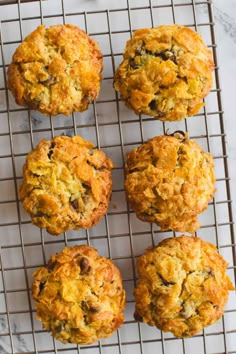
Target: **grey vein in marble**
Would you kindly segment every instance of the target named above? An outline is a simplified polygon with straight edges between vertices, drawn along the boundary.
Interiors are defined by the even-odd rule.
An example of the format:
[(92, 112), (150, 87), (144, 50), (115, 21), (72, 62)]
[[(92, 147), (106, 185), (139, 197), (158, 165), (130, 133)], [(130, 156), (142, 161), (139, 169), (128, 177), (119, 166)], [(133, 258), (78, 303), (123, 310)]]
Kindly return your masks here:
[[(236, 22), (234, 17), (232, 17), (228, 14), (220, 9), (216, 6), (214, 4), (213, 8), (214, 12), (214, 18), (215, 22), (216, 22), (223, 26), (224, 32), (232, 39), (235, 44), (236, 42)], [(205, 5), (200, 5), (199, 8), (200, 13), (208, 14), (208, 11)]]
[(214, 17), (216, 21), (220, 23), (223, 27), (226, 34), (230, 36), (230, 37), (234, 42), (236, 45), (236, 22), (234, 18), (230, 16), (226, 13), (222, 11), (219, 8), (215, 7), (214, 8)]
[[(23, 352), (21, 353), (29, 352), (29, 348), (28, 348), (26, 343), (25, 340), (21, 334), (15, 334), (18, 331), (17, 326), (14, 322), (12, 328), (12, 333), (14, 334), (14, 347), (14, 352)], [(0, 354), (8, 354), (12, 353), (11, 345), (9, 345), (8, 341), (9, 337), (5, 336), (1, 337), (0, 338)], [(7, 318), (2, 316), (0, 316), (0, 333), (8, 332), (8, 325)]]

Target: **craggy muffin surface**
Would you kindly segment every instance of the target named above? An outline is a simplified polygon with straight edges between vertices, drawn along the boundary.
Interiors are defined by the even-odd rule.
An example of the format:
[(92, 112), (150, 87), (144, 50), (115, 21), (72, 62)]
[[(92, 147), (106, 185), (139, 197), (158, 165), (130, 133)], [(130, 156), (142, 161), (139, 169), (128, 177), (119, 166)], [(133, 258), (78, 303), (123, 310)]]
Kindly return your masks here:
[(32, 289), (32, 295), (35, 301), (37, 319), (42, 321), (43, 327), (50, 331), (52, 336), (64, 343), (70, 343), (87, 344), (92, 343), (102, 338), (109, 337), (118, 328), (122, 325), (124, 318), (123, 311), (125, 303), (125, 294), (120, 273), (118, 269), (111, 260), (101, 257), (95, 249), (86, 245), (80, 245), (82, 246), (66, 247), (59, 253), (51, 256), (48, 265), (37, 270), (34, 274)]
[(57, 235), (68, 230), (74, 230), (82, 228), (88, 228), (96, 224), (103, 217), (107, 210), (110, 199), (112, 187), (111, 171), (113, 164), (103, 151), (96, 149), (93, 144), (79, 136), (70, 137), (64, 136), (58, 136), (48, 141), (43, 139), (28, 155), (25, 163), (23, 167), (23, 181), (19, 190), (19, 195), (25, 210), (31, 215), (32, 223), (39, 227), (44, 228), (53, 235)]
[(96, 42), (78, 27), (69, 24), (65, 25), (57, 25), (46, 28), (41, 24), (36, 30), (29, 34), (15, 52), (8, 70), (8, 86), (15, 98), (17, 104), (25, 106), (39, 111), (48, 115), (54, 115), (61, 114), (68, 115), (75, 111), (83, 111), (87, 109), (89, 103), (93, 101), (98, 95), (100, 88), (102, 65), (102, 54)]
[(144, 221), (151, 222), (158, 224), (162, 230), (170, 230), (193, 233), (200, 225), (197, 218), (198, 214), (206, 209), (211, 198), (213, 197), (215, 190), (214, 184), (215, 180), (213, 159), (210, 153), (205, 152), (199, 144), (189, 139), (186, 134), (175, 133), (174, 136), (157, 136), (131, 151), (127, 155), (125, 184), (125, 188), (128, 202), (135, 212), (138, 218)]
[(174, 121), (179, 120), (197, 113), (203, 105), (202, 99), (208, 94), (212, 86), (212, 71), (214, 67), (211, 52), (203, 41), (199, 34), (189, 28), (178, 25), (163, 26), (137, 30), (133, 33), (133, 38), (128, 41), (123, 56), (123, 60), (116, 72), (114, 82), (114, 88), (120, 92), (121, 97), (129, 108), (131, 108), (138, 114), (142, 113), (163, 121)]
[(166, 239), (155, 248), (149, 249), (141, 256), (137, 259), (138, 282), (134, 292), (136, 304), (135, 313), (135, 318), (148, 324), (156, 327), (164, 331), (171, 332), (177, 337), (190, 337), (195, 335), (200, 332), (203, 328), (218, 321), (223, 314), (224, 308), (228, 298), (228, 290), (235, 290), (229, 278), (226, 274), (227, 262), (219, 255), (215, 246), (196, 237), (179, 236), (181, 237)]

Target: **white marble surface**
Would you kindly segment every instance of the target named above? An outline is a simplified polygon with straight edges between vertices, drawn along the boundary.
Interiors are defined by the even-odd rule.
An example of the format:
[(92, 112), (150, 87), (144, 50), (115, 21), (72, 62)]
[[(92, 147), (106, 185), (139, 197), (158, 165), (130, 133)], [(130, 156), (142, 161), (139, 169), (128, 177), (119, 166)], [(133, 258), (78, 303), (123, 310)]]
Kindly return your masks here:
[[(134, 323), (132, 315), (133, 308), (132, 295), (133, 284), (131, 280), (134, 275), (130, 255), (138, 255), (152, 243), (150, 228), (131, 215), (131, 226), (135, 239), (131, 250), (129, 238), (125, 236), (129, 230), (129, 225), (122, 212), (127, 211), (123, 193), (114, 192), (108, 217), (110, 235), (112, 235), (110, 249), (104, 239), (95, 239), (99, 235), (106, 235), (107, 231), (105, 221), (101, 222), (98, 226), (89, 231), (91, 244), (98, 248), (102, 255), (113, 257), (120, 268), (124, 278), (129, 301), (126, 313), (126, 324), (110, 338), (101, 342), (101, 347), (97, 344), (79, 351), (72, 345), (63, 345), (58, 342), (54, 342), (48, 334), (42, 330), (41, 324), (34, 317), (30, 318), (30, 311), (33, 307), (29, 292), (21, 291), (30, 286), (33, 270), (46, 261), (52, 253), (59, 251), (64, 245), (64, 237), (60, 236), (56, 239), (30, 225), (28, 216), (20, 209), (21, 227), (22, 235), (19, 234), (17, 211), (16, 204), (7, 205), (7, 209), (0, 206), (0, 223), (8, 222), (13, 224), (0, 229), (1, 263), (4, 270), (4, 278), (0, 277), (0, 354), (35, 352), (36, 347), (44, 353), (50, 353), (117, 354), (161, 353), (170, 354), (193, 354), (224, 353), (226, 348), (232, 353), (236, 353), (236, 303), (234, 294), (230, 295), (224, 320), (206, 329), (204, 342), (201, 336), (185, 340), (173, 340), (171, 335), (165, 333), (164, 350), (161, 341), (155, 341), (161, 338), (161, 333), (150, 327)], [(231, 182), (231, 193), (235, 215), (236, 199), (236, 135), (235, 112), (236, 44), (236, 0), (214, 0), (215, 29), (224, 114), (224, 125), (227, 138), (228, 160)], [(34, 145), (44, 136), (50, 138), (50, 124), (68, 134), (74, 134), (74, 129), (62, 129), (73, 124), (72, 118), (57, 117), (52, 123), (33, 111), (31, 119), (33, 129), (39, 129), (34, 135)], [(65, 10), (100, 10), (108, 8), (126, 7), (128, 1), (94, 0), (64, 0)], [(122, 167), (122, 157), (119, 149), (105, 148), (112, 143), (120, 144), (118, 124), (111, 126), (99, 126), (100, 142), (113, 159), (118, 167)], [(16, 177), (20, 178), (24, 155), (32, 148), (30, 134), (14, 134), (13, 139), (13, 150), (16, 155), (15, 163)], [(127, 130), (124, 122), (122, 126), (124, 142), (131, 144), (141, 140), (138, 119), (120, 104), (121, 122), (126, 121), (128, 113), (134, 121), (132, 130)], [(46, 24), (56, 23), (63, 20), (60, 16), (54, 18), (50, 16), (61, 12), (60, 1), (51, 0), (43, 2), (43, 13), (49, 15), (43, 19)], [(27, 131), (30, 126), (27, 111), (10, 114), (13, 132)], [(105, 122), (117, 122), (116, 105), (110, 104), (96, 104), (98, 117)], [(132, 28), (150, 26), (150, 12), (132, 13)], [(115, 19), (110, 15), (113, 31), (127, 28), (128, 19), (127, 12), (119, 14)], [(143, 132), (145, 139), (160, 131), (161, 122), (145, 122)], [(16, 23), (4, 24), (4, 35), (8, 41), (21, 38), (16, 29)], [(19, 16), (17, 6), (5, 7), (0, 8), (0, 20)], [(87, 242), (87, 234), (83, 231), (76, 233), (68, 233), (67, 240), (69, 244)], [(1, 185), (0, 200), (15, 199), (14, 185)], [(114, 92), (112, 88), (112, 80), (105, 80), (100, 96), (108, 100), (114, 99)], [(21, 6), (21, 16), (35, 16), (40, 13), (36, 3)], [(135, 6), (147, 5), (151, 2), (155, 5), (170, 4), (171, 0), (130, 0), (130, 5)], [(231, 242), (228, 228), (218, 228), (218, 243), (224, 246)], [(4, 164), (0, 169), (0, 179), (11, 177), (13, 173), (10, 160), (4, 158)], [(88, 24), (90, 33), (103, 32), (103, 22), (92, 17)], [(92, 107), (87, 112), (76, 117), (77, 122), (95, 124)], [(209, 241), (216, 243), (214, 228), (201, 229), (198, 235)], [(40, 17), (36, 20), (23, 22), (23, 36), (40, 23)], [(123, 175), (117, 170), (114, 174), (114, 190), (123, 189)], [(86, 138), (96, 143), (96, 130), (82, 129), (78, 131)], [(227, 259), (231, 268), (228, 274), (233, 275), (232, 268), (233, 263), (232, 252), (227, 248), (222, 247), (221, 252)], [(212, 205), (201, 217), (201, 224), (210, 224), (212, 219)], [(118, 52), (122, 51), (126, 38), (121, 36), (116, 39), (114, 35), (114, 47)], [(227, 213), (226, 209), (218, 205), (217, 214), (217, 222), (224, 222)], [(4, 136), (4, 140), (0, 140), (0, 155), (9, 155), (10, 151)], [(5, 113), (0, 113), (1, 119), (0, 131), (5, 133), (9, 129)], [(184, 7), (182, 12), (178, 9), (178, 16), (188, 23), (188, 15), (191, 11), (191, 7)], [(10, 45), (4, 47), (5, 61), (9, 63), (13, 50)], [(105, 63), (104, 75), (108, 77), (112, 75), (112, 66), (108, 59)], [(188, 126), (194, 133), (195, 125), (202, 121), (200, 116), (198, 121), (189, 117)], [(169, 23), (173, 20), (168, 12), (169, 8), (156, 20), (163, 22), (163, 16)], [(101, 37), (96, 38), (106, 52), (109, 42)], [(212, 134), (219, 129), (209, 117), (209, 128)], [(224, 200), (223, 190), (220, 186), (215, 200)], [(78, 25), (85, 26), (81, 18), (66, 18), (71, 23), (76, 20)], [(227, 346), (224, 347), (223, 326), (231, 333), (227, 334)], [(0, 110), (4, 110), (6, 105), (0, 90)], [(221, 147), (213, 144), (212, 148), (215, 155), (220, 154)], [(221, 166), (216, 159), (217, 176), (221, 176)], [(171, 128), (184, 129), (183, 123), (173, 124)], [(7, 297), (9, 318), (5, 315), (5, 297)], [(203, 17), (207, 14), (204, 5), (198, 15)], [(176, 0), (172, 3), (192, 3), (187, 0)], [(4, 83), (4, 75), (0, 70), (0, 85)], [(10, 97), (10, 108), (17, 108), (13, 101)], [(206, 108), (210, 110), (214, 103), (209, 101)], [(155, 235), (155, 244), (163, 236)], [(143, 340), (142, 348), (139, 342), (140, 332)], [(119, 218), (111, 214), (121, 212)], [(32, 323), (36, 334), (32, 336)], [(120, 61), (119, 57), (114, 60), (116, 65)], [(44, 251), (42, 252), (42, 238), (44, 242)], [(22, 240), (23, 236), (24, 252), (22, 252)], [(27, 274), (24, 273), (24, 265), (27, 269)], [(118, 233), (125, 235), (117, 238)], [(13, 335), (9, 336), (9, 327)], [(123, 342), (121, 347), (116, 343)], [(108, 20), (105, 15), (104, 24)], [(128, 345), (129, 341), (135, 344)], [(152, 231), (156, 231), (155, 226)]]
[(215, 22), (216, 24), (215, 29), (217, 42), (218, 46), (217, 49), (219, 62), (222, 91), (222, 96), (224, 112), (225, 127), (227, 138), (229, 161), (229, 165), (231, 181), (231, 189), (233, 202), (234, 218), (235, 221), (236, 201), (236, 141), (235, 104), (234, 89), (236, 74), (236, 0), (230, 0), (222, 1), (220, 0), (213, 0), (214, 8)]

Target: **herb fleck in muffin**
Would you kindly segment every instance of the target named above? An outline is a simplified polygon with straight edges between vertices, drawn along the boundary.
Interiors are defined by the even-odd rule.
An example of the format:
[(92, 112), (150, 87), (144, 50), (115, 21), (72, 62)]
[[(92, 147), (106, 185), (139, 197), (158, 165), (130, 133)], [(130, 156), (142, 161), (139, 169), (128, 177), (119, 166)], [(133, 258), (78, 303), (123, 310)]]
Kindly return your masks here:
[(35, 301), (37, 319), (42, 321), (43, 327), (51, 332), (52, 336), (64, 343), (90, 344), (104, 338), (111, 336), (114, 331), (122, 325), (124, 318), (122, 311), (125, 305), (125, 292), (123, 288), (121, 276), (119, 271), (112, 261), (99, 255), (95, 249), (86, 245), (66, 247), (59, 253), (51, 256), (47, 266), (42, 267), (33, 274), (32, 295)]
[(75, 111), (82, 111), (86, 110), (88, 106), (98, 95), (100, 88), (102, 65), (102, 54), (96, 42), (78, 27), (68, 24), (66, 25), (57, 25), (47, 28), (43, 25), (39, 26), (36, 30), (29, 34), (15, 52), (8, 70), (8, 86), (15, 98), (17, 104), (37, 110), (47, 115), (54, 115), (61, 114), (68, 115)]
[(125, 186), (128, 202), (135, 212), (137, 216), (141, 220), (158, 224), (162, 230), (170, 230), (194, 233), (200, 226), (197, 216), (206, 209), (215, 192), (215, 179), (213, 158), (210, 153), (205, 152), (199, 144), (187, 138), (187, 134), (181, 133), (177, 133), (172, 136), (156, 136), (127, 154)]
[(226, 275), (227, 263), (217, 251), (215, 246), (196, 237), (181, 236), (176, 238), (165, 239), (155, 248), (149, 249), (141, 256), (137, 259), (138, 282), (134, 292), (136, 304), (135, 315), (136, 320), (145, 322), (151, 326), (155, 326), (161, 330), (168, 332), (172, 332), (176, 337), (190, 337), (195, 335), (200, 332), (203, 328), (212, 324), (219, 320), (223, 314), (224, 308), (228, 298), (228, 291), (234, 289), (229, 277)]
[(51, 234), (56, 235), (69, 230), (76, 230), (82, 228), (86, 229), (97, 224), (106, 212), (109, 204), (112, 187), (111, 171), (113, 167), (112, 161), (106, 156), (104, 152), (95, 148), (93, 144), (79, 136), (70, 137), (64, 136), (58, 136), (48, 141), (44, 139), (28, 154), (23, 169), (23, 181), (19, 190), (19, 196), (25, 210), (31, 215), (32, 223), (39, 227), (44, 228)]
[(114, 80), (114, 89), (120, 92), (121, 97), (129, 108), (133, 109), (138, 114), (145, 114), (156, 118), (163, 121), (176, 121), (197, 113), (203, 105), (202, 99), (208, 94), (212, 86), (212, 71), (214, 67), (211, 52), (203, 41), (199, 34), (189, 28), (178, 25), (163, 26), (165, 25), (154, 28), (141, 29), (135, 31), (132, 39), (127, 42), (123, 56), (123, 60), (116, 72)]

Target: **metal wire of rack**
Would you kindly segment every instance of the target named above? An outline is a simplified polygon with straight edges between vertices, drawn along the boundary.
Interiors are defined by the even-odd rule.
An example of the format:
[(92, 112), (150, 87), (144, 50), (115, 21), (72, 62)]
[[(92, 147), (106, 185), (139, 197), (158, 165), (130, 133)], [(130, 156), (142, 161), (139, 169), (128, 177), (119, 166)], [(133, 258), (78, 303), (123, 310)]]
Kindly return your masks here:
[[(107, 353), (132, 354), (157, 352), (165, 354), (174, 353), (178, 354), (199, 353), (236, 353), (236, 307), (235, 294), (231, 293), (222, 320), (206, 329), (198, 335), (189, 339), (178, 339), (167, 333), (162, 333), (156, 329), (134, 321), (133, 316), (134, 305), (133, 290), (136, 281), (135, 264), (136, 257), (142, 253), (146, 247), (156, 244), (164, 238), (174, 235), (170, 232), (160, 232), (157, 226), (141, 222), (127, 206), (123, 184), (125, 155), (128, 150), (154, 136), (162, 134), (167, 130), (173, 131), (179, 129), (188, 131), (190, 137), (196, 140), (207, 150), (213, 154), (215, 164), (217, 193), (206, 212), (200, 216), (201, 227), (197, 234), (204, 239), (217, 245), (219, 251), (229, 262), (228, 272), (234, 282), (236, 261), (235, 242), (225, 139), (224, 122), (214, 28), (214, 21), (212, 3), (208, 0), (121, 0), (117, 3), (108, 0), (92, 1), (59, 0), (49, 1), (36, 0), (30, 1), (0, 1), (0, 120), (0, 236), (0, 353), (64, 353), (103, 354)], [(121, 59), (125, 43), (135, 29), (173, 23), (180, 23), (199, 31), (213, 52), (215, 66), (213, 90), (205, 100), (206, 105), (197, 116), (178, 123), (162, 123), (145, 116), (137, 116), (127, 109), (112, 88), (112, 83), (115, 70)], [(70, 135), (79, 134), (92, 141), (112, 158), (116, 165), (113, 175), (113, 193), (108, 213), (98, 225), (88, 230), (72, 231), (54, 238), (31, 224), (29, 218), (22, 209), (17, 193), (22, 174), (22, 166), (28, 152), (43, 138), (50, 138), (62, 134)], [(127, 296), (127, 302), (124, 325), (111, 337), (89, 346), (64, 345), (56, 341), (44, 330), (35, 318), (34, 304), (31, 299), (30, 290), (33, 271), (47, 262), (50, 255), (62, 249), (64, 245), (82, 244), (87, 243), (97, 248), (100, 254), (112, 258), (122, 272)], [(48, 26), (58, 23), (72, 23), (82, 28), (98, 42), (104, 55), (104, 77), (101, 92), (95, 103), (84, 113), (75, 113), (69, 117), (48, 118), (36, 112), (17, 106), (6, 87), (6, 72), (14, 51), (25, 36), (42, 23)]]

